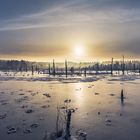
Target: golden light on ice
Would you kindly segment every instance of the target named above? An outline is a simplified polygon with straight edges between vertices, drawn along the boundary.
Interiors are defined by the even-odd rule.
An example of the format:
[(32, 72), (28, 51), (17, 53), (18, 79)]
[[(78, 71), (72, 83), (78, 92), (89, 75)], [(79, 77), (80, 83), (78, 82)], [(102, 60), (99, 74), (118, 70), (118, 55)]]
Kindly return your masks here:
[(78, 58), (79, 57), (84, 55), (84, 46), (80, 44), (76, 44), (74, 47), (75, 54)]

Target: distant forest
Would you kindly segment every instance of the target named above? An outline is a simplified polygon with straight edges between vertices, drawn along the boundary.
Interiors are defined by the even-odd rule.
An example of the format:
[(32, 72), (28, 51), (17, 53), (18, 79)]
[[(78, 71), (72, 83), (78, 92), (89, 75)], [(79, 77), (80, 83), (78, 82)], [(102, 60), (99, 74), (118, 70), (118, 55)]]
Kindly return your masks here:
[(54, 68), (59, 71), (61, 68), (61, 70), (66, 67), (68, 68), (66, 69), (78, 69), (85, 70), (83, 69), (94, 71), (104, 71), (117, 70), (115, 71), (122, 70), (130, 70), (135, 71), (139, 70), (140, 72), (140, 61), (124, 61), (126, 60), (118, 61), (113, 61), (113, 58), (111, 61), (97, 62), (85, 62), (81, 63), (69, 62), (65, 61), (64, 63), (55, 63), (54, 59), (51, 64), (51, 62), (33, 62), (21, 60), (22, 61), (14, 60), (0, 60), (0, 70), (7, 71), (30, 71), (34, 69), (34, 71), (36, 71), (41, 70), (41, 71), (45, 70), (54, 69)]

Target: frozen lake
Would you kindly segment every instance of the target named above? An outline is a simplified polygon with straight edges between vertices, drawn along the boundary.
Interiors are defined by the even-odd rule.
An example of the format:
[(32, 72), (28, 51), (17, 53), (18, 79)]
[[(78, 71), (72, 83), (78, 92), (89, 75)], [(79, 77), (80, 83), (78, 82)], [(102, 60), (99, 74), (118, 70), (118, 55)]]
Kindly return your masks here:
[[(55, 131), (56, 117), (57, 107), (58, 103), (63, 103), (67, 99), (71, 99), (71, 106), (78, 109), (76, 111), (72, 116), (71, 128), (71, 132), (74, 136), (76, 130), (81, 129), (86, 131), (87, 135), (87, 140), (140, 140), (140, 132), (139, 134), (140, 126), (140, 79), (122, 80), (112, 78), (108, 77), (109, 78), (101, 78), (96, 81), (89, 82), (66, 83), (55, 81), (46, 82), (44, 81), (32, 81), (12, 80), (1, 80), (0, 83), (0, 139), (5, 140), (15, 140), (13, 139), (22, 140), (43, 140), (43, 136), (45, 135), (45, 132), (51, 132)], [(7, 134), (8, 128), (13, 126), (17, 131), (13, 134)], [(32, 133), (27, 134), (24, 132), (34, 124), (38, 124), (38, 126), (31, 129)], [(125, 98), (122, 104), (120, 97), (123, 89)], [(47, 97), (42, 94), (48, 93), (52, 97)], [(29, 110), (32, 110), (32, 112), (28, 113)]]

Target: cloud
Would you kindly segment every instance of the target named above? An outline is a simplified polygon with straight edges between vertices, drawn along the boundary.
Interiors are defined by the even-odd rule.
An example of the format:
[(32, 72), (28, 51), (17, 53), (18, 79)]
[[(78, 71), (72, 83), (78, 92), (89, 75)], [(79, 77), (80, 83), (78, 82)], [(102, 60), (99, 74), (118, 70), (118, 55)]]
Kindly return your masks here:
[[(63, 0), (25, 0), (21, 1), (17, 0), (0, 0), (0, 50), (1, 54), (9, 55), (7, 54), (15, 55), (19, 55), (23, 54), (26, 55), (45, 55), (54, 56), (57, 54), (58, 56), (63, 55), (67, 52), (69, 52), (68, 43), (73, 42), (77, 40), (88, 40), (90, 44), (99, 43), (100, 45), (94, 46), (92, 51), (96, 51), (98, 55), (103, 55), (104, 51), (107, 54), (112, 54), (117, 56), (123, 53), (130, 55), (138, 55), (140, 52), (139, 45), (140, 47), (140, 33), (138, 32), (140, 23), (140, 1), (136, 0), (74, 0), (69, 1)], [(50, 47), (52, 41), (55, 45)], [(67, 42), (67, 45), (64, 43), (61, 42)]]
[(93, 47), (94, 46), (90, 46), (90, 56), (95, 55), (95, 57), (105, 58), (109, 58), (114, 57), (119, 58), (123, 55), (124, 55), (128, 58), (134, 57), (136, 58), (140, 58), (140, 46), (139, 48), (140, 44), (140, 40), (135, 39), (135, 40), (124, 41), (120, 42), (121, 41), (117, 42), (114, 42), (112, 41), (104, 43), (98, 44), (97, 45)]
[(16, 44), (11, 44), (10, 47), (8, 45), (4, 45), (1, 47), (0, 48), (0, 55), (6, 55), (21, 56), (19, 55), (24, 56), (26, 56), (31, 55), (32, 57), (39, 56), (45, 56), (50, 57), (55, 56), (53, 57), (57, 56), (61, 56), (65, 54), (66, 52), (70, 52), (71, 50), (71, 49), (65, 46), (55, 46), (51, 45), (49, 46), (43, 45), (27, 44), (18, 44), (14, 45)]
[[(2, 16), (0, 16), (1, 25), (0, 23), (0, 31), (14, 30), (25, 29), (40, 28), (53, 27), (57, 27), (75, 25), (83, 23), (96, 24), (114, 23), (118, 23), (131, 22), (140, 21), (140, 11), (138, 7), (138, 4), (140, 8), (140, 3), (135, 1), (135, 0), (133, 2), (128, 0), (129, 1), (123, 0), (125, 1), (115, 0), (103, 0), (105, 1), (97, 0), (93, 1), (85, 0), (78, 0), (67, 2), (60, 0), (61, 3), (56, 2), (58, 1), (53, 0), (52, 2), (48, 1), (42, 1), (40, 2), (36, 0), (34, 2), (30, 0), (29, 0), (28, 4), (26, 0), (20, 4), (18, 0), (13, 0), (15, 1), (11, 1), (16, 4), (12, 6), (12, 10), (6, 10), (8, 5), (9, 7), (12, 3), (10, 2), (5, 3), (7, 2), (1, 2), (4, 8), (0, 8), (2, 14), (5, 18), (5, 20), (4, 21)], [(128, 7), (131, 6), (133, 7), (131, 9), (125, 8), (123, 7)], [(9, 15), (13, 13), (13, 15)]]

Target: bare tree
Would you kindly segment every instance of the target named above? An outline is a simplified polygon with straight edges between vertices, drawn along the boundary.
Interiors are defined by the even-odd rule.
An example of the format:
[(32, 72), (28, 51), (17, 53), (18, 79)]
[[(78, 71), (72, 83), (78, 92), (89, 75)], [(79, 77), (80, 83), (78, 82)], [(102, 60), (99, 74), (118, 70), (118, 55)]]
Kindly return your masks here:
[(65, 69), (66, 79), (68, 75), (68, 69), (67, 60), (65, 60)]
[(113, 75), (113, 61), (114, 59), (112, 57), (111, 64), (111, 75)]
[(55, 67), (55, 60), (53, 58), (53, 76), (57, 75), (56, 74)]
[(125, 72), (125, 62), (124, 58), (125, 59), (123, 54), (122, 58), (123, 56), (122, 65), (122, 73), (124, 76)]

